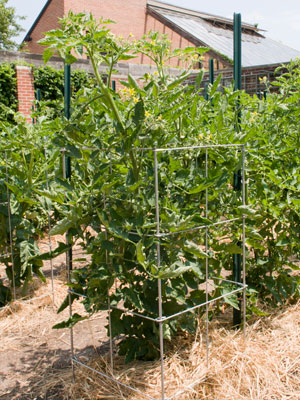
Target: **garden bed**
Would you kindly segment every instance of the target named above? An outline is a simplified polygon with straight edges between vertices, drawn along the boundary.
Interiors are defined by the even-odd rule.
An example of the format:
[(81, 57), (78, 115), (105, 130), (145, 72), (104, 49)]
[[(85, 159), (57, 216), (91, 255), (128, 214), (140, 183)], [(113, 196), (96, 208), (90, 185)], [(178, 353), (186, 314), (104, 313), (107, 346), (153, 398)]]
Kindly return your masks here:
[[(187, 384), (191, 379), (203, 377), (203, 381), (195, 390), (181, 396), (179, 400), (206, 399), (216, 400), (233, 399), (295, 399), (300, 397), (300, 302), (277, 310), (269, 316), (250, 321), (245, 343), (241, 332), (232, 330), (226, 315), (219, 322), (212, 323), (210, 329), (210, 366), (207, 372), (205, 365), (206, 348), (200, 329), (197, 336), (180, 336), (175, 348), (168, 348), (166, 359), (166, 380), (168, 391), (173, 391), (182, 383)], [(55, 292), (55, 306), (52, 302), (51, 284), (42, 285), (35, 290), (35, 297), (45, 296), (33, 301), (15, 302), (1, 309), (0, 316), (1, 346), (0, 369), (1, 378), (0, 393), (0, 400), (61, 399), (140, 399), (129, 392), (121, 392), (118, 387), (83, 368), (76, 368), (76, 382), (72, 384), (72, 373), (69, 361), (70, 354), (69, 333), (67, 329), (56, 331), (52, 330), (53, 325), (66, 317), (69, 311), (65, 310), (63, 315), (57, 315), (56, 310), (66, 294), (66, 288), (60, 278), (56, 277), (54, 282)], [(108, 372), (106, 326), (106, 313), (99, 313), (89, 320), (77, 324), (75, 330), (75, 340), (78, 352), (93, 367), (105, 367)], [(159, 397), (160, 383), (159, 374), (160, 362), (133, 362), (124, 367), (122, 357), (116, 357), (116, 374), (125, 381), (151, 395)], [(189, 368), (183, 368), (183, 360), (188, 362)], [(82, 307), (77, 303), (74, 310), (78, 310)]]

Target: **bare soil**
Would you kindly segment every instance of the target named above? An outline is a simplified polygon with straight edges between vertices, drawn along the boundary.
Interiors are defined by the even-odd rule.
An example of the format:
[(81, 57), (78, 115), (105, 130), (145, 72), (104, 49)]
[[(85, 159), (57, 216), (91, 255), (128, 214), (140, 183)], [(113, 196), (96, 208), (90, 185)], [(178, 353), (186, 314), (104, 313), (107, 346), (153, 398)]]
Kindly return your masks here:
[[(67, 399), (63, 394), (63, 385), (59, 378), (66, 370), (70, 371), (70, 333), (68, 329), (53, 330), (53, 325), (69, 318), (69, 309), (64, 310), (61, 314), (57, 314), (57, 310), (67, 294), (66, 279), (65, 255), (61, 255), (53, 261), (54, 283), (54, 303), (52, 288), (50, 262), (46, 263), (43, 271), (47, 278), (47, 284), (43, 284), (39, 279), (35, 278), (28, 291), (26, 298), (21, 299), (20, 291), (17, 292), (18, 299), (0, 310), (0, 400), (33, 400)], [(85, 322), (77, 324), (74, 330), (74, 340), (77, 354), (82, 359), (88, 360), (94, 354), (98, 355), (107, 348), (107, 337), (105, 325), (107, 324), (106, 313), (103, 312)], [(42, 251), (48, 251), (48, 244), (46, 239), (39, 244)], [(74, 312), (84, 313), (83, 306), (79, 303), (74, 306)], [(82, 257), (81, 250), (77, 245), (74, 250), (74, 258)], [(0, 266), (0, 277), (4, 278), (4, 267)], [(54, 247), (61, 238), (52, 238)]]

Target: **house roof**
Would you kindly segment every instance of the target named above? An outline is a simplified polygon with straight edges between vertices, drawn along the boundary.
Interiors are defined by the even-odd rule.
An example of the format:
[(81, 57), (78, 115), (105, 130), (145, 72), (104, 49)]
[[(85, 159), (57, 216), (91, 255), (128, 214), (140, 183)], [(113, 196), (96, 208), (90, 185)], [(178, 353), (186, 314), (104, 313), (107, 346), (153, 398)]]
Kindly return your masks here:
[[(166, 21), (171, 25), (195, 40), (200, 45), (207, 47), (228, 59), (233, 60), (233, 20), (228, 18), (175, 6), (171, 4), (155, 0), (147, 0), (147, 7), (157, 16)], [(281, 43), (268, 38), (263, 35), (263, 30), (259, 29), (254, 25), (242, 22), (242, 66), (247, 67), (263, 65), (278, 64), (289, 62), (290, 60), (300, 56), (300, 51), (294, 49)], [(41, 11), (26, 35), (23, 41), (29, 41), (32, 32), (42, 16), (50, 4), (52, 0), (47, 0)]]
[[(148, 8), (153, 11), (162, 18), (192, 37), (201, 44), (214, 50), (229, 59), (233, 61), (233, 22), (232, 20), (204, 13), (181, 8), (157, 1), (152, 0), (148, 0)], [(242, 66), (247, 67), (271, 64), (279, 64), (287, 62), (300, 56), (300, 51), (294, 49), (281, 43), (265, 37), (262, 33), (263, 31), (258, 29), (253, 25), (242, 23)]]
[(22, 43), (26, 41), (30, 41), (31, 39), (31, 34), (46, 10), (50, 4), (52, 0), (47, 0), (45, 4), (35, 20), (30, 28), (26, 34), (26, 35), (23, 40)]

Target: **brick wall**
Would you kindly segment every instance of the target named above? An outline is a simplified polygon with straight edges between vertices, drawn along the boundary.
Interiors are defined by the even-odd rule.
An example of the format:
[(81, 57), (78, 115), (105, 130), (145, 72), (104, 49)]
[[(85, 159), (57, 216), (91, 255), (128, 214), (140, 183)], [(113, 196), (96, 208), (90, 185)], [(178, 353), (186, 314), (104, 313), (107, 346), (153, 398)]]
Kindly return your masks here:
[[(176, 31), (171, 27), (167, 25), (164, 21), (160, 21), (158, 15), (152, 15), (152, 13), (147, 7), (146, 0), (51, 0), (31, 34), (32, 39), (27, 45), (27, 50), (32, 53), (42, 54), (44, 48), (36, 43), (43, 37), (43, 33), (59, 26), (57, 19), (65, 15), (71, 10), (75, 13), (84, 11), (91, 12), (97, 19), (101, 17), (111, 19), (117, 23), (108, 26), (114, 34), (128, 38), (131, 33), (136, 39), (140, 39), (144, 34), (152, 30), (167, 34), (171, 40), (173, 48), (184, 48), (188, 46), (198, 46), (195, 40), (187, 38), (185, 33)], [(224, 68), (226, 66), (219, 55), (209, 52), (204, 56), (203, 67), (208, 68), (208, 59), (214, 57), (219, 64), (215, 68)], [(139, 63), (144, 64), (154, 64), (151, 60), (141, 54), (137, 58), (129, 60), (128, 63), (135, 64)], [(183, 66), (177, 58), (170, 61), (170, 66), (174, 67)], [(195, 65), (195, 68), (199, 67)]]
[(51, 0), (45, 11), (42, 16), (39, 20), (33, 31), (30, 35), (31, 39), (30, 41), (26, 43), (25, 49), (31, 53), (42, 54), (44, 50), (43, 46), (36, 44), (43, 37), (43, 33), (53, 29), (55, 29), (59, 26), (58, 19), (63, 17), (64, 13), (64, 0)]
[(28, 122), (31, 122), (31, 118), (32, 106), (34, 103), (35, 96), (34, 91), (34, 83), (32, 71), (31, 67), (23, 66), (16, 66), (17, 84), (18, 111), (24, 114)]

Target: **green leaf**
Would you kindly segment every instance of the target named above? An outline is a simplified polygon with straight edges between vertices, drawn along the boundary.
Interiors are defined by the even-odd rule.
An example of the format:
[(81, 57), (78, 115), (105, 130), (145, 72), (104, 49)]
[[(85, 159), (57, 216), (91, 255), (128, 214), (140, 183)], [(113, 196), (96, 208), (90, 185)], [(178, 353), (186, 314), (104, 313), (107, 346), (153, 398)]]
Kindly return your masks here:
[(63, 187), (69, 191), (73, 192), (75, 190), (73, 186), (68, 182), (66, 181), (68, 180), (63, 180), (58, 177), (55, 177), (55, 181), (61, 186)]
[(284, 247), (290, 245), (291, 245), (291, 240), (288, 238), (284, 238), (280, 240), (276, 243), (277, 248), (278, 247)]
[(134, 77), (129, 73), (128, 76), (128, 81), (130, 85), (130, 87), (134, 88), (136, 91), (136, 92), (140, 93), (138, 92), (143, 92), (143, 91), (138, 84)]
[(256, 210), (252, 208), (249, 206), (238, 206), (237, 209), (238, 213), (241, 214), (253, 217), (255, 216), (259, 216)]
[(190, 76), (191, 72), (189, 72), (187, 73), (182, 74), (184, 75), (180, 75), (180, 77), (174, 80), (174, 81), (167, 85), (167, 90), (171, 90), (178, 86), (180, 84), (184, 81)]
[(124, 287), (123, 289), (122, 287), (122, 292), (127, 300), (132, 304), (134, 305), (134, 307), (141, 311), (143, 309), (142, 304), (139, 297), (138, 293), (132, 288)]
[(184, 249), (185, 251), (194, 255), (199, 258), (204, 258), (208, 257), (208, 255), (205, 251), (201, 250), (200, 246), (195, 243), (192, 241), (186, 241), (184, 244)]
[(146, 257), (143, 251), (143, 245), (142, 241), (139, 241), (136, 246), (136, 253), (138, 262), (146, 269), (146, 265), (145, 260), (146, 262)]
[(70, 247), (70, 246), (62, 242), (58, 242), (58, 247), (50, 252), (39, 254), (36, 258), (36, 259), (43, 260), (50, 260), (66, 252)]
[(204, 69), (202, 69), (199, 74), (197, 74), (195, 81), (196, 87), (200, 87), (201, 84), (204, 76)]
[(225, 303), (229, 304), (229, 305), (238, 310), (240, 309), (239, 301), (238, 300), (236, 295), (234, 294), (230, 295), (229, 295), (224, 298)]
[(58, 235), (62, 235), (68, 231), (68, 230), (74, 226), (74, 221), (69, 218), (70, 217), (65, 217), (64, 219), (59, 222), (58, 223), (58, 224), (51, 229), (49, 233), (52, 236)]
[(51, 48), (48, 48), (44, 50), (43, 55), (43, 60), (46, 65), (50, 59), (55, 53), (55, 51), (50, 49)]
[(158, 274), (158, 278), (160, 279), (164, 279), (175, 278), (182, 275), (183, 274), (188, 271), (192, 270), (194, 266), (194, 264), (187, 261), (184, 263), (180, 261), (177, 261), (169, 267), (166, 267), (159, 272)]
[(88, 316), (83, 317), (76, 313), (66, 321), (64, 321), (53, 326), (53, 329), (59, 329), (70, 328), (76, 325), (79, 322), (88, 319)]
[(130, 240), (129, 237), (129, 233), (127, 232), (114, 221), (107, 221), (102, 213), (98, 210), (96, 210), (97, 213), (101, 223), (106, 227), (111, 234), (128, 242), (135, 244), (135, 243)]
[(132, 59), (137, 57), (136, 55), (128, 54), (123, 54), (119, 57), (119, 61), (127, 60)]
[(219, 86), (220, 82), (222, 78), (222, 74), (219, 74), (215, 81), (214, 82), (209, 92), (210, 97), (214, 97), (213, 96), (217, 90)]
[(227, 180), (228, 178), (228, 172), (226, 171), (222, 173), (220, 172), (216, 175), (210, 178), (203, 178), (201, 183), (196, 187), (188, 192), (191, 194), (196, 194), (209, 188), (215, 185), (218, 190)]
[(145, 119), (145, 114), (144, 103), (142, 99), (135, 104), (135, 106), (134, 121), (135, 124), (138, 125)]

